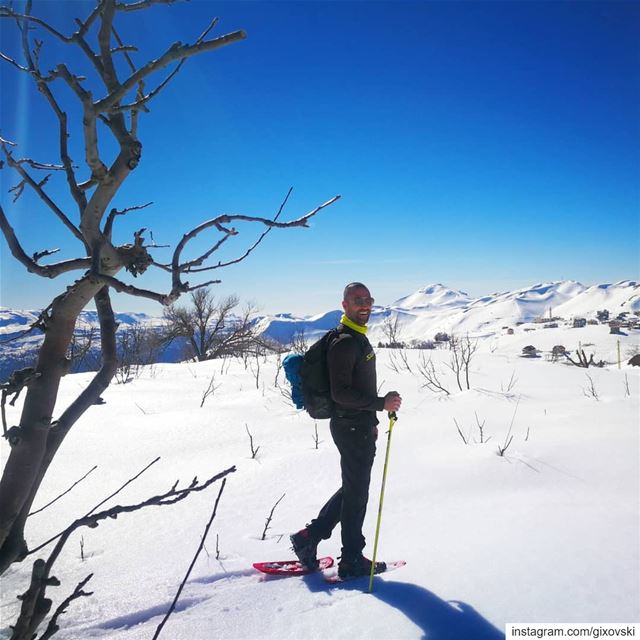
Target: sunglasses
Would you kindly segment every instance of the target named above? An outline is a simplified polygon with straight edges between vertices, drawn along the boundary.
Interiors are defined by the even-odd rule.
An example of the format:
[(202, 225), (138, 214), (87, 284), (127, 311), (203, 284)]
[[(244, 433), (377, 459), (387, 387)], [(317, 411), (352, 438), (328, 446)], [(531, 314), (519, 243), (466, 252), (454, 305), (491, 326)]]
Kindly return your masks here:
[(374, 298), (370, 297), (367, 297), (357, 296), (353, 298), (352, 297), (352, 302), (357, 305), (360, 306), (373, 306), (374, 302), (375, 302)]

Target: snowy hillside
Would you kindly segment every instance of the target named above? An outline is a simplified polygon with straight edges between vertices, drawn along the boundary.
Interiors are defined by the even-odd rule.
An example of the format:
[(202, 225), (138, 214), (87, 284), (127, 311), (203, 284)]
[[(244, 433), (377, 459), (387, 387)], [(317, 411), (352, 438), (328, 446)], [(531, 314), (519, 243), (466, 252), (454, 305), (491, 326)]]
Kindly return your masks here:
[[(203, 480), (235, 464), (238, 470), (229, 476), (210, 534), (173, 614), (159, 637), (168, 640), (259, 639), (498, 640), (507, 622), (640, 622), (640, 463), (639, 458), (640, 368), (615, 364), (618, 345), (624, 358), (640, 349), (640, 333), (614, 337), (601, 325), (581, 329), (517, 327), (513, 335), (497, 334), (480, 341), (470, 372), (471, 390), (459, 391), (448, 365), (450, 352), (407, 350), (408, 368), (392, 366), (392, 350), (377, 349), (379, 383), (383, 392), (396, 388), (405, 399), (393, 435), (378, 558), (407, 560), (407, 567), (376, 578), (373, 595), (366, 593), (366, 579), (331, 588), (319, 574), (301, 578), (269, 578), (252, 570), (253, 561), (289, 559), (288, 535), (304, 525), (338, 486), (338, 457), (325, 420), (317, 423), (320, 444), (314, 443), (314, 421), (294, 409), (275, 384), (284, 382), (274, 357), (246, 366), (240, 361), (156, 365), (128, 385), (112, 385), (103, 396), (107, 404), (92, 407), (71, 432), (54, 461), (34, 507), (40, 507), (63, 492), (94, 465), (99, 467), (70, 493), (27, 522), (27, 541), (32, 548), (96, 505), (157, 457), (161, 459), (103, 508), (134, 503), (169, 489), (179, 479), (184, 487), (196, 476)], [(74, 601), (60, 618), (59, 640), (149, 640), (167, 610), (196, 551), (219, 490), (219, 483), (179, 504), (135, 512), (75, 533), (52, 571), (63, 585), (46, 590), (55, 608), (90, 572), (92, 596)], [(46, 556), (44, 550), (3, 576), (0, 638), (6, 638), (19, 609), (18, 595), (28, 587), (33, 559)], [(555, 343), (574, 351), (580, 345), (611, 363), (604, 369), (582, 369), (546, 359)], [(365, 529), (371, 555), (386, 438), (383, 414)], [(90, 380), (90, 373), (65, 376), (56, 413), (60, 413)], [(418, 365), (429, 356), (451, 395), (425, 390)], [(323, 554), (340, 554), (339, 531), (319, 548)], [(539, 359), (520, 358), (522, 347), (531, 343), (543, 351)], [(261, 539), (269, 511), (284, 494), (265, 537)], [(22, 400), (7, 409), (9, 424), (17, 422)], [(200, 407), (203, 393), (213, 378), (216, 392)], [(259, 451), (251, 458), (248, 428)], [(8, 444), (1, 440), (0, 457), (6, 458)], [(496, 454), (513, 437), (502, 457)]]
[[(384, 322), (397, 319), (401, 340), (429, 340), (439, 331), (485, 336), (502, 332), (503, 327), (552, 315), (570, 320), (576, 317), (595, 318), (597, 311), (607, 308), (613, 316), (625, 311), (632, 313), (640, 310), (640, 284), (627, 280), (612, 284), (606, 284), (587, 287), (575, 281), (562, 281), (538, 284), (510, 292), (497, 293), (473, 299), (463, 292), (449, 289), (440, 284), (432, 284), (399, 299), (388, 307), (374, 306), (369, 324), (372, 341), (384, 340)], [(283, 320), (277, 317), (264, 317), (259, 326), (266, 335), (285, 342), (297, 333), (303, 332), (310, 341), (328, 329), (327, 320), (339, 317), (340, 311), (311, 318), (299, 318), (289, 315)]]
[(560, 315), (573, 316), (587, 316), (592, 308), (607, 309), (614, 315), (624, 311), (631, 312), (640, 312), (640, 285), (636, 282), (627, 280), (612, 284), (602, 284), (592, 286), (556, 308), (555, 312)]

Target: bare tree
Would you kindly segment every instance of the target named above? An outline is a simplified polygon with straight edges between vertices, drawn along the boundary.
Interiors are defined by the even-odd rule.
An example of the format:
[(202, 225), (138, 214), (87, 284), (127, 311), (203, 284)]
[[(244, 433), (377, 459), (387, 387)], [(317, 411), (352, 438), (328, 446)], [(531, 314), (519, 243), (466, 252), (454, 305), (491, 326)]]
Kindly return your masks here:
[[(20, 157), (16, 143), (0, 137), (1, 166), (15, 175), (14, 198), (29, 189), (81, 246), (77, 257), (42, 263), (58, 250), (45, 248), (28, 255), (1, 206), (0, 228), (12, 254), (30, 273), (50, 279), (77, 271), (79, 278), (51, 301), (35, 324), (45, 331), (33, 376), (25, 378), (26, 395), (19, 424), (11, 430), (11, 448), (0, 482), (0, 575), (14, 562), (22, 560), (28, 551), (24, 536), (25, 519), (56, 452), (75, 423), (109, 385), (117, 369), (116, 324), (110, 298), (110, 289), (170, 306), (182, 294), (220, 281), (191, 284), (183, 278), (236, 264), (251, 254), (273, 228), (307, 227), (311, 217), (338, 199), (338, 195), (299, 218), (283, 223), (279, 218), (289, 194), (273, 218), (238, 214), (219, 214), (185, 232), (176, 244), (170, 262), (160, 263), (151, 256), (155, 245), (146, 242), (144, 228), (136, 232), (129, 243), (116, 244), (113, 233), (116, 222), (131, 211), (144, 209), (147, 204), (118, 209), (112, 204), (122, 185), (139, 165), (143, 148), (139, 132), (140, 117), (190, 58), (245, 39), (245, 32), (237, 31), (213, 38), (208, 37), (216, 22), (212, 21), (193, 44), (174, 43), (152, 61), (135, 62), (136, 48), (120, 39), (117, 24), (125, 11), (144, 28), (143, 12), (159, 1), (98, 0), (92, 10), (82, 3), (77, 10), (89, 12), (65, 33), (32, 13), (32, 1), (28, 0), (21, 14), (10, 5), (0, 6), (0, 19), (13, 20), (21, 38), (22, 56), (2, 54), (1, 62), (29, 78), (49, 105), (57, 133), (56, 162)], [(102, 360), (100, 369), (82, 393), (54, 420), (54, 414), (60, 379), (67, 369), (66, 356), (80, 312), (93, 298), (99, 319)], [(238, 233), (233, 225), (238, 222), (257, 223), (264, 230), (244, 252), (226, 261), (208, 262), (216, 251)], [(124, 271), (138, 278), (152, 267), (167, 272), (171, 288), (165, 293), (134, 286), (117, 277)], [(76, 75), (64, 61), (44, 60), (51, 50), (51, 41), (65, 43), (70, 61), (87, 60), (88, 77)], [(205, 252), (187, 256), (192, 241), (213, 230), (219, 234)], [(67, 186), (69, 201), (57, 201), (48, 185), (50, 174)], [(80, 166), (70, 155), (69, 138), (83, 140), (84, 164)], [(173, 64), (173, 70), (158, 80), (158, 75)], [(37, 137), (39, 121), (28, 129)], [(67, 115), (79, 111), (75, 121)]]
[(387, 316), (384, 321), (382, 328), (383, 333), (387, 341), (384, 346), (391, 349), (398, 349), (404, 347), (404, 343), (401, 339), (400, 332), (399, 317), (396, 313), (395, 317)]
[(461, 381), (461, 377), (464, 366), (464, 360), (462, 350), (462, 344), (457, 336), (451, 335), (449, 341), (449, 345), (451, 353), (451, 360), (447, 365), (454, 373), (456, 377), (456, 381), (460, 391), (464, 390), (463, 389)]
[(197, 289), (190, 294), (191, 307), (173, 305), (165, 309), (164, 316), (167, 323), (166, 341), (169, 342), (177, 338), (185, 338), (187, 342), (187, 357), (202, 361), (221, 357), (241, 355), (251, 350), (252, 345), (259, 341), (253, 326), (255, 308), (248, 304), (239, 316), (232, 313), (239, 303), (238, 296), (232, 295), (217, 301), (209, 289)]
[(465, 381), (467, 389), (470, 390), (470, 365), (474, 355), (478, 347), (478, 340), (472, 340), (467, 333), (461, 344), (463, 366), (465, 374)]
[(589, 366), (600, 367), (604, 367), (606, 363), (601, 360), (597, 362), (594, 359), (594, 353), (590, 354), (588, 359), (583, 349), (576, 349), (577, 360), (575, 360), (570, 356), (568, 352), (564, 352), (563, 354), (568, 362), (573, 365), (584, 368), (588, 368)]
[(201, 399), (200, 408), (203, 407), (206, 400), (210, 395), (214, 395), (215, 391), (219, 388), (219, 384), (215, 385), (215, 374), (212, 374), (207, 387), (204, 391)]
[(70, 360), (70, 370), (75, 372), (87, 368), (91, 368), (92, 363), (91, 354), (92, 349), (96, 344), (98, 336), (98, 331), (95, 326), (91, 325), (90, 326), (75, 332), (72, 337), (66, 357)]
[(426, 387), (434, 392), (443, 391), (447, 396), (451, 394), (441, 381), (433, 363), (431, 357), (427, 358), (425, 357), (424, 353), (421, 353), (419, 361), (417, 365), (418, 371), (421, 376), (424, 380), (423, 387)]
[(470, 389), (470, 365), (473, 357), (478, 347), (478, 341), (472, 341), (468, 334), (461, 339), (457, 336), (451, 335), (449, 341), (451, 356), (450, 363), (446, 365), (453, 371), (456, 377), (456, 382), (461, 392), (463, 390), (461, 378), (464, 373), (464, 379), (467, 389)]
[(116, 345), (118, 366), (114, 377), (118, 383), (125, 384), (139, 377), (143, 367), (155, 363), (163, 347), (161, 340), (155, 331), (140, 324), (136, 324), (117, 332), (116, 337)]
[(309, 347), (304, 327), (295, 332), (291, 337), (291, 341), (289, 346), (289, 350), (297, 354), (304, 355)]

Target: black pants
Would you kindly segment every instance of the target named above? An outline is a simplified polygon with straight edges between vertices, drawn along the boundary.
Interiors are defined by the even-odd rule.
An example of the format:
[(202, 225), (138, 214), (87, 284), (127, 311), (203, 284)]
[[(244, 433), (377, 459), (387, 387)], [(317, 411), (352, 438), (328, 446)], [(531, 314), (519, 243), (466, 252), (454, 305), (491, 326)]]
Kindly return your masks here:
[(342, 485), (321, 509), (317, 518), (310, 523), (309, 530), (316, 539), (328, 539), (337, 524), (341, 522), (342, 557), (358, 556), (365, 547), (365, 539), (362, 533), (362, 528), (367, 507), (371, 470), (376, 452), (375, 437), (375, 425), (358, 423), (354, 419), (340, 418), (332, 418), (330, 425), (331, 434), (340, 454)]

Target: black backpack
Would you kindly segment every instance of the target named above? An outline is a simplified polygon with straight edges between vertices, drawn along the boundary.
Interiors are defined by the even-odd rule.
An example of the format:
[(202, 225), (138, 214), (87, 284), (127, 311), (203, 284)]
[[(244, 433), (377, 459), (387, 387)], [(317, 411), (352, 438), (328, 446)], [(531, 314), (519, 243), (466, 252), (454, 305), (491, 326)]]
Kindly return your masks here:
[(339, 333), (339, 329), (335, 328), (329, 331), (311, 346), (304, 355), (296, 354), (290, 354), (283, 361), (286, 376), (292, 387), (292, 398), (297, 408), (304, 408), (313, 419), (326, 419), (331, 418), (334, 406), (331, 396), (329, 376), (327, 362), (327, 354), (330, 346)]

